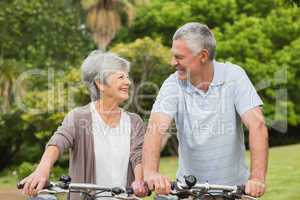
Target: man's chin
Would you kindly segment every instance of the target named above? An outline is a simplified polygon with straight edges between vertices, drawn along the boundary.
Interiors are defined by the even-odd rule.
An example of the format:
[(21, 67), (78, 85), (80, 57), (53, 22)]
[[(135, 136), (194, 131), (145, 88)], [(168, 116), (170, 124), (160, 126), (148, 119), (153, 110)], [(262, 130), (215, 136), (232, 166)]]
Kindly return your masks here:
[(185, 75), (178, 75), (178, 79), (181, 80), (186, 80), (187, 78), (187, 76)]

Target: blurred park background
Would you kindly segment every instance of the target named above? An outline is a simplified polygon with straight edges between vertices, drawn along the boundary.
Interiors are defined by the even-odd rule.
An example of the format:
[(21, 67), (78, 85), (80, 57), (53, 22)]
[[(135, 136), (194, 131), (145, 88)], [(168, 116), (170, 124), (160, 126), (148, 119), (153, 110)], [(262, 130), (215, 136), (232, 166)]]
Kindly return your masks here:
[[(83, 59), (93, 50), (98, 48), (104, 51), (112, 51), (130, 60), (132, 65), (131, 76), (133, 83), (131, 90), (131, 99), (123, 106), (128, 110), (138, 113), (147, 121), (151, 108), (162, 82), (175, 70), (169, 65), (171, 40), (173, 34), (177, 28), (187, 22), (197, 21), (207, 24), (213, 31), (217, 40), (217, 60), (231, 62), (239, 65), (245, 69), (264, 102), (263, 108), (269, 130), (271, 148), (268, 184), (271, 188), (263, 199), (300, 199), (300, 80), (300, 1), (287, 0), (118, 0), (0, 0), (0, 7), (0, 199), (16, 199), (21, 197), (11, 197), (12, 193), (17, 195), (14, 188), (17, 181), (31, 172), (39, 161), (46, 143), (62, 120), (66, 113), (76, 106), (84, 105), (90, 101), (89, 93), (81, 81), (80, 67)], [(170, 134), (166, 135), (162, 148), (162, 171), (174, 179), (176, 169), (177, 141), (174, 129), (170, 129)], [(52, 179), (67, 171), (68, 164), (68, 156), (66, 155), (54, 166)]]

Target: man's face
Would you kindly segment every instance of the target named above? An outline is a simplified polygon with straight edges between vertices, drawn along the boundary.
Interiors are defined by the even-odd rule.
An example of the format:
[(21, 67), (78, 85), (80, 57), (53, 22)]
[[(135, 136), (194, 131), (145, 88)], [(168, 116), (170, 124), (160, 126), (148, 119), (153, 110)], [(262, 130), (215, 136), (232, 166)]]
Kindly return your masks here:
[(174, 40), (173, 42), (171, 51), (172, 53), (171, 65), (175, 67), (178, 73), (178, 78), (181, 80), (186, 80), (189, 72), (191, 76), (196, 75), (200, 68), (200, 62), (198, 54), (194, 55), (187, 45), (186, 41), (182, 39), (178, 39), (180, 40)]

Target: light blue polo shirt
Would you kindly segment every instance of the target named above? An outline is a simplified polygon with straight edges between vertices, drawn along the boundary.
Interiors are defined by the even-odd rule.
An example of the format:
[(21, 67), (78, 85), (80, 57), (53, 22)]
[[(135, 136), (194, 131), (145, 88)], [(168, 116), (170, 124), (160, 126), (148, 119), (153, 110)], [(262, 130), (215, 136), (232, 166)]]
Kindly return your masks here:
[(177, 178), (182, 180), (184, 175), (195, 175), (199, 182), (208, 182), (212, 184), (222, 184), (233, 185), (242, 184), (246, 182), (249, 176), (249, 171), (245, 162), (245, 154), (244, 135), (240, 116), (247, 111), (263, 104), (255, 89), (244, 70), (239, 66), (228, 63), (222, 63), (214, 61), (214, 74), (212, 83), (206, 93), (196, 88), (188, 81), (182, 81), (177, 78), (177, 72), (171, 75), (166, 79), (161, 88), (152, 109), (152, 112), (161, 112), (169, 115), (175, 119), (177, 130), (177, 136), (179, 143), (179, 168), (177, 172)]

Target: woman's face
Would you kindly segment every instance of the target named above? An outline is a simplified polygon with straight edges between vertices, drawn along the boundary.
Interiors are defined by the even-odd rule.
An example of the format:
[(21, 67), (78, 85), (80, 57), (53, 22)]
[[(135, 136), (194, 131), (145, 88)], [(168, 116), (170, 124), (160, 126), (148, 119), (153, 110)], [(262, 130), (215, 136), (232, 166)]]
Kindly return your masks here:
[(102, 88), (101, 95), (107, 97), (114, 99), (119, 102), (121, 103), (129, 98), (129, 87), (131, 83), (129, 79), (129, 77), (128, 72), (122, 71), (120, 71), (122, 70), (111, 73), (107, 78), (107, 84), (104, 84)]

